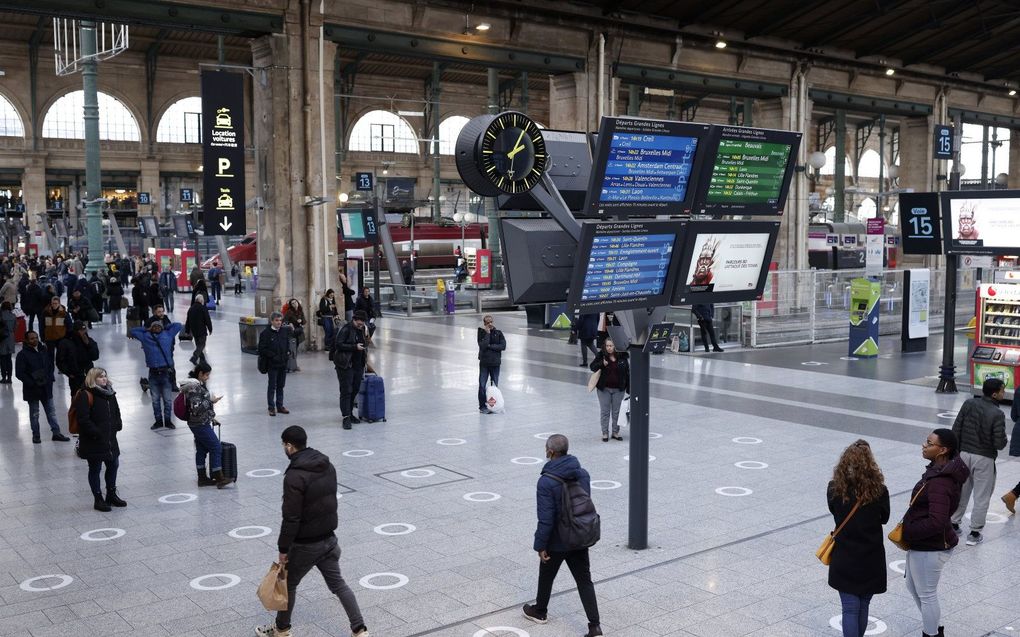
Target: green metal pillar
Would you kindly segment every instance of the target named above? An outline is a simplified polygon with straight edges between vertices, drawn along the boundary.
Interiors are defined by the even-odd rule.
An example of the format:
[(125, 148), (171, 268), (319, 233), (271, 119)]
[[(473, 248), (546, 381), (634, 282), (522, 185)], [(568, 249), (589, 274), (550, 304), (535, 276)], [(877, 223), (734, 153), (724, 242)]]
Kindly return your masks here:
[(846, 111), (837, 108), (835, 115), (835, 128), (834, 191), (833, 221), (842, 224), (845, 220), (845, 212), (844, 189), (845, 185), (846, 129)]
[(97, 64), (96, 60), (97, 46), (96, 23), (82, 20), (80, 28), (81, 51), (83, 60), (82, 68), (84, 97), (84, 118), (86, 173), (86, 211), (88, 246), (88, 272), (95, 271), (103, 264), (103, 247), (101, 205), (98, 200), (101, 195), (101, 181), (99, 135), (99, 111), (97, 87)]
[(522, 71), (520, 77), (521, 86), (520, 89), (520, 100), (521, 110), (523, 113), (528, 114), (529, 108), (529, 101), (528, 71)]
[(748, 127), (753, 126), (753, 110), (754, 98), (748, 97), (744, 99), (743, 108), (743, 125)]
[(442, 215), (440, 198), (441, 192), (441, 161), (439, 137), (440, 113), (440, 102), (442, 67), (439, 61), (434, 61), (430, 89), (431, 128), (429, 132), (432, 139), (433, 171), (433, 185), (432, 190), (433, 194), (432, 217), (433, 223), (438, 223)]
[[(492, 252), (492, 279), (494, 288), (501, 288), (503, 284), (502, 261), (500, 247), (498, 217), (498, 211), (495, 198), (489, 198), (487, 206), (488, 236), (487, 248)], [(488, 67), (487, 72), (488, 96), (488, 109), (490, 114), (499, 114), (499, 78), (497, 68)]]
[(981, 172), (981, 189), (988, 189), (989, 167), (989, 163), (988, 159), (989, 151), (989, 127), (985, 124), (982, 128), (982, 139)]
[(641, 96), (641, 87), (635, 84), (630, 84), (629, 87), (627, 112), (628, 116), (635, 117), (640, 116)]
[(731, 96), (730, 98), (728, 124), (733, 126), (738, 125), (739, 121), (738, 114), (737, 101), (735, 97)]

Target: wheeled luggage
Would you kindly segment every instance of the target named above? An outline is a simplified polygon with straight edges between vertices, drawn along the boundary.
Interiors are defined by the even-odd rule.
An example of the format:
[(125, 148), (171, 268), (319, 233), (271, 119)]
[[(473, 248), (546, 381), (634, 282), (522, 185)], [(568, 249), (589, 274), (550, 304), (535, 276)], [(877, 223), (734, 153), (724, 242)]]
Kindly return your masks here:
[(358, 397), (359, 417), (363, 421), (373, 422), (386, 420), (385, 409), (385, 385), (383, 379), (379, 376), (366, 374), (363, 379)]
[(236, 483), (238, 476), (237, 447), (234, 444), (222, 441), (221, 430), (221, 426), (217, 423), (217, 428), (220, 440), (221, 448), (221, 462), (223, 475), (227, 478)]

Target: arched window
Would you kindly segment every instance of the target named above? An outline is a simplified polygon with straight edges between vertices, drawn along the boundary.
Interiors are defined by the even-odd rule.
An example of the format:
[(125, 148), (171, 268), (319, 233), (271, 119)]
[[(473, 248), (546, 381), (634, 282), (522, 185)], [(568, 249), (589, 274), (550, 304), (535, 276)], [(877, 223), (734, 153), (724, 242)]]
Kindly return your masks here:
[(375, 110), (367, 113), (359, 119), (352, 129), (349, 146), (350, 151), (406, 153), (418, 154), (419, 150), (417, 136), (411, 126), (404, 120), (395, 114), (381, 110)]
[[(882, 164), (880, 155), (874, 150), (868, 149), (862, 154), (857, 173), (858, 178), (879, 178), (880, 167)], [(887, 168), (884, 172), (884, 176), (889, 177)]]
[[(77, 90), (66, 94), (53, 103), (47, 112), (43, 121), (42, 136), (48, 138), (84, 139), (83, 90)], [(139, 127), (133, 115), (119, 100), (103, 92), (98, 92), (100, 139), (120, 141), (140, 141)]]
[[(825, 152), (826, 163), (820, 170), (819, 174), (824, 175), (834, 175), (835, 169), (835, 146), (833, 146), (828, 148)], [(844, 157), (844, 173), (847, 178), (852, 178), (853, 174), (853, 169), (849, 157)]]
[(0, 94), (0, 136), (25, 137), (25, 129), (21, 117), (11, 102), (5, 97)]
[(177, 101), (168, 108), (161, 117), (157, 130), (156, 142), (201, 144), (201, 121), (202, 105), (200, 97), (188, 97)]
[(453, 155), (457, 138), (462, 128), (470, 119), (462, 116), (450, 116), (441, 122), (439, 127), (440, 151), (440, 155)]
[(857, 218), (862, 221), (868, 219), (876, 217), (877, 209), (875, 200), (871, 198), (865, 198), (858, 207), (857, 214)]

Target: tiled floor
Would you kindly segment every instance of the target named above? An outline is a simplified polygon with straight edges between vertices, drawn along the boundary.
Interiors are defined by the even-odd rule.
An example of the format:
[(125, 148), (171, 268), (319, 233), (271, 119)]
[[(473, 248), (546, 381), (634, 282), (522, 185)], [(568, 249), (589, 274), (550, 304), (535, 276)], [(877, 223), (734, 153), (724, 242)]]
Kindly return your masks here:
[[(628, 444), (599, 441), (597, 401), (585, 391), (577, 351), (559, 335), (526, 330), (523, 313), (496, 317), (508, 340), (500, 382), (508, 405), (506, 415), (477, 414), (476, 314), (434, 319), (388, 318), (381, 322), (372, 359), (386, 379), (388, 421), (339, 429), (336, 379), (324, 354), (304, 354), (287, 384), (288, 416), (268, 417), (264, 409), (264, 382), (253, 357), (239, 353), (237, 320), (248, 303), (227, 296), (210, 343), (213, 390), (226, 396), (218, 408), (225, 438), (238, 444), (242, 475), (236, 487), (221, 491), (195, 488), (189, 430), (150, 432), (151, 406), (136, 384), (143, 370), (140, 348), (113, 325), (94, 330), (125, 414), (120, 486), (129, 508), (104, 514), (92, 510), (83, 465), (66, 442), (32, 445), (18, 383), (0, 391), (0, 636), (39, 637), (104, 634), (229, 637), (246, 635), (268, 619), (253, 591), (275, 556), (282, 470), (287, 465), (277, 434), (292, 422), (308, 428), (311, 445), (329, 454), (339, 470), (341, 563), (375, 637), (562, 637), (584, 633), (585, 619), (565, 568), (545, 626), (528, 623), (518, 609), (534, 595), (538, 561), (531, 550), (535, 488), (546, 433), (562, 431), (600, 488), (593, 496), (603, 518), (603, 540), (591, 553), (605, 634), (609, 636), (837, 636), (838, 599), (812, 553), (832, 524), (825, 507), (824, 489), (839, 451), (861, 434), (870, 439), (893, 495), (893, 516), (903, 514), (909, 488), (924, 469), (919, 447), (929, 429), (947, 424), (966, 394), (943, 396), (905, 381), (938, 371), (899, 355), (876, 361), (842, 361), (843, 345), (692, 357), (668, 354), (653, 358), (649, 550), (627, 550)], [(946, 631), (950, 636), (1011, 635), (1020, 630), (1017, 596), (1019, 539), (996, 496), (984, 545), (957, 548), (940, 586)], [(889, 592), (873, 600), (871, 635), (920, 635), (919, 615), (898, 573), (904, 554), (889, 544)], [(314, 573), (302, 585), (295, 615), (295, 636), (348, 635), (341, 607)], [(1000, 462), (998, 493), (1020, 479), (1020, 464)], [(58, 411), (66, 411), (67, 385), (59, 385)], [(178, 361), (185, 364), (192, 346), (178, 346)]]

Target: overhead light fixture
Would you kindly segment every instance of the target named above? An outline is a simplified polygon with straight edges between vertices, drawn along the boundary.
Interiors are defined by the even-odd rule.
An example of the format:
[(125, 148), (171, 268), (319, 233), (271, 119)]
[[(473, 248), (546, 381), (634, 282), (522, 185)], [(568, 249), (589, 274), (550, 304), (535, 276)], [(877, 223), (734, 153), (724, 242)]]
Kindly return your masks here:
[(887, 76), (891, 76), (895, 74), (896, 70), (892, 68), (888, 68), (884, 71)]
[(384, 167), (383, 171), (382, 172), (383, 175), (388, 175), (388, 167)]
[(406, 117), (424, 117), (424, 111), (414, 111), (398, 110), (397, 113), (399, 116)]
[(475, 30), (481, 32), (485, 32), (491, 29), (491, 24), (484, 22), (480, 22), (475, 26)]
[(1011, 89), (1008, 93), (1009, 96), (1012, 97), (1017, 95), (1017, 90), (1015, 89)]
[(724, 40), (720, 38), (715, 43), (715, 48), (720, 49), (725, 49), (727, 46), (727, 42)]
[(340, 203), (347, 203), (349, 200), (349, 194), (345, 192), (341, 192), (338, 197)]

